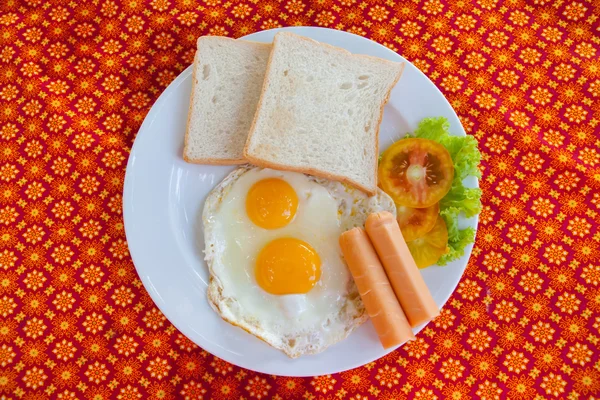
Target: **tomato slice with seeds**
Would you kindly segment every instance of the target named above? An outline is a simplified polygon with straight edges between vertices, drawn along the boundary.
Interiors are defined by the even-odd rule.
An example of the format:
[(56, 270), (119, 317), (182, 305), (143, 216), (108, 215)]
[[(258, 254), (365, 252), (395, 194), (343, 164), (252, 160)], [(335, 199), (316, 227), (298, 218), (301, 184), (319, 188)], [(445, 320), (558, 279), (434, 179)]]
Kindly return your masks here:
[(409, 138), (399, 140), (387, 149), (382, 155), (378, 170), (379, 181), (382, 189), (393, 198), (396, 203), (403, 206), (415, 208), (427, 208), (438, 202), (447, 194), (451, 187), (454, 174), (454, 166), (449, 152), (443, 145), (431, 140), (419, 138)]
[(425, 208), (414, 208), (403, 206), (397, 204), (397, 219), (403, 236), (406, 242), (409, 242), (424, 236), (433, 228), (436, 223), (439, 213), (439, 203), (437, 203), (432, 206)]
[(407, 243), (410, 252), (418, 268), (423, 269), (437, 263), (441, 256), (447, 252), (448, 234), (447, 228), (444, 219), (438, 216), (435, 224), (432, 230), (422, 237)]

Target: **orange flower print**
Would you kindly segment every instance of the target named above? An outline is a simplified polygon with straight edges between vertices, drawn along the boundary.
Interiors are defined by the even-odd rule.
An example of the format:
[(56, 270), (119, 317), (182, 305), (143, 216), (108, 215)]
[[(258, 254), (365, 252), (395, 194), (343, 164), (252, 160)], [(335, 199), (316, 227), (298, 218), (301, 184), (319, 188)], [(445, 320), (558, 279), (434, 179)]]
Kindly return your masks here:
[[(275, 381), (280, 389), (279, 388), (279, 392), (283, 397), (285, 399), (294, 399), (303, 394), (305, 390), (302, 384), (302, 379), (290, 377), (277, 377)], [(359, 390), (364, 390), (368, 386), (365, 386), (365, 388)]]
[(0, 210), (0, 224), (7, 225), (8, 225), (15, 222), (17, 217), (19, 216), (19, 214), (14, 207), (11, 207), (7, 206), (1, 209)]
[(151, 377), (154, 377), (160, 380), (167, 377), (168, 374), (171, 369), (171, 367), (166, 359), (161, 359), (160, 357), (156, 357), (153, 361), (152, 359), (146, 369), (149, 372)]
[(104, 275), (104, 273), (100, 267), (93, 265), (88, 266), (84, 268), (84, 269), (80, 276), (85, 282), (93, 286), (94, 285), (101, 282), (101, 280)]
[[(35, 339), (43, 335), (47, 328), (47, 326), (42, 319), (37, 319), (39, 318), (35, 317), (30, 319), (25, 322), (25, 326), (23, 330), (26, 336)], [(11, 301), (8, 306), (3, 306), (4, 310), (5, 310), (9, 310), (12, 306), (10, 305)], [(6, 312), (6, 316), (10, 313), (6, 311), (3, 311)]]
[(478, 378), (491, 377), (495, 375), (498, 371), (497, 360), (492, 354), (483, 352), (485, 353), (478, 354), (473, 357), (469, 359), (469, 364), (471, 365), (473, 374)]
[(527, 297), (524, 302), (525, 310), (525, 314), (528, 318), (535, 319), (541, 319), (545, 318), (549, 315), (550, 311), (549, 306), (549, 301), (546, 296), (540, 295), (535, 295), (537, 296)]
[(531, 232), (527, 227), (523, 225), (515, 224), (509, 228), (508, 232), (506, 236), (514, 243), (519, 243), (517, 244), (522, 245), (530, 240)]
[(476, 393), (481, 399), (490, 400), (500, 400), (500, 395), (504, 392), (498, 386), (495, 382), (491, 382), (487, 380), (478, 386)]
[(60, 292), (62, 293), (58, 293), (52, 303), (58, 311), (66, 311), (72, 309), (75, 301), (72, 294), (64, 291)]
[(589, 348), (587, 344), (577, 343), (573, 346), (569, 347), (569, 351), (566, 356), (575, 364), (579, 364), (579, 365), (583, 366), (587, 364), (592, 361), (593, 352)]
[(0, 178), (4, 181), (8, 182), (15, 179), (19, 171), (15, 165), (7, 164), (1, 167), (0, 168)]
[(471, 327), (480, 326), (484, 326), (487, 322), (489, 320), (489, 316), (485, 307), (483, 304), (470, 304), (461, 310), (461, 314), (463, 315), (463, 321), (466, 325)]
[(544, 344), (552, 340), (554, 336), (555, 330), (550, 324), (540, 321), (531, 327), (529, 334), (533, 339), (534, 341), (543, 343)]
[(468, 393), (470, 392), (470, 388), (466, 384), (462, 383), (457, 383), (455, 384), (450, 384), (446, 386), (442, 389), (442, 393), (446, 398), (457, 399), (468, 399)]
[(249, 394), (251, 398), (261, 399), (268, 395), (268, 391), (272, 388), (268, 383), (267, 385), (266, 379), (255, 376), (254, 378), (250, 379), (245, 387), (245, 389)]
[(508, 87), (512, 87), (516, 86), (519, 82), (520, 78), (515, 72), (511, 70), (506, 69), (499, 72), (497, 78), (498, 83), (503, 86)]
[(81, 294), (81, 298), (85, 307), (89, 309), (101, 309), (106, 305), (106, 301), (104, 295), (104, 291), (100, 288), (86, 288)]
[(507, 259), (501, 254), (491, 250), (491, 252), (485, 255), (484, 258), (483, 264), (487, 269), (491, 271), (498, 272), (506, 268)]
[(487, 93), (482, 93), (477, 95), (475, 99), (475, 103), (479, 105), (479, 106), (488, 110), (495, 107), (497, 103), (497, 98), (492, 95), (493, 94)]
[(106, 321), (102, 315), (94, 312), (85, 317), (83, 324), (86, 331), (95, 334), (103, 329)]
[(528, 271), (522, 275), (519, 284), (525, 292), (537, 293), (536, 292), (542, 289), (542, 283), (544, 282), (537, 273), (533, 273), (530, 271)]
[(590, 264), (590, 265), (583, 267), (582, 274), (581, 272), (581, 277), (585, 279), (586, 283), (596, 286), (600, 285), (600, 265), (594, 265)]
[(546, 347), (540, 347), (534, 351), (535, 367), (543, 371), (546, 371), (554, 369), (563, 364), (561, 357), (560, 350), (554, 346), (548, 346)]
[(585, 198), (581, 195), (576, 193), (571, 195), (569, 194), (563, 195), (559, 200), (561, 204), (561, 211), (569, 215), (573, 215), (577, 213), (581, 213), (586, 211)]
[(473, 69), (478, 70), (484, 67), (486, 63), (487, 60), (485, 56), (479, 53), (473, 52), (468, 54), (467, 55), (464, 60), (466, 66)]
[(495, 297), (506, 297), (511, 296), (514, 291), (514, 287), (512, 281), (510, 277), (504, 276), (495, 277), (490, 280), (489, 285), (489, 289), (491, 294)]
[(458, 359), (450, 358), (442, 362), (442, 366), (439, 370), (444, 376), (444, 378), (449, 379), (455, 381), (463, 376), (463, 371), (466, 369)]
[(594, 369), (589, 367), (584, 369), (577, 369), (574, 371), (573, 378), (575, 385), (575, 390), (576, 390), (585, 395), (592, 393), (597, 393), (598, 390), (600, 390), (600, 374)]
[(531, 209), (536, 215), (545, 218), (554, 213), (555, 205), (549, 199), (545, 198), (539, 198), (534, 200)]
[(441, 83), (440, 86), (445, 89), (451, 92), (456, 92), (460, 90), (463, 86), (463, 82), (458, 76), (454, 75), (448, 75), (443, 78)]
[(561, 264), (566, 261), (567, 252), (562, 245), (558, 245), (553, 243), (545, 248), (543, 256), (549, 263), (556, 264)]
[[(482, 227), (479, 233), (483, 240), (482, 246), (487, 249), (496, 247), (500, 245), (501, 241), (499, 240), (500, 232), (496, 227)], [(495, 285), (490, 285), (491, 288)]]
[(17, 306), (13, 298), (5, 296), (3, 296), (0, 300), (0, 315), (5, 318), (7, 318), (11, 313), (12, 315)]
[(555, 304), (564, 313), (572, 314), (579, 310), (579, 306), (581, 302), (574, 293), (565, 293), (560, 295), (557, 300)]
[(97, 384), (101, 382), (106, 380), (109, 372), (105, 365), (97, 361), (92, 364), (88, 365), (87, 369), (84, 374), (88, 378), (89, 382), (92, 382)]
[(180, 394), (184, 400), (201, 399), (208, 392), (203, 386), (201, 382), (197, 382), (192, 380), (188, 383), (184, 384)]
[(31, 365), (39, 365), (46, 356), (47, 347), (45, 343), (33, 340), (28, 342), (23, 348), (23, 360), (26, 364)]
[(217, 400), (233, 400), (239, 398), (239, 391), (237, 382), (232, 378), (227, 378), (219, 377), (221, 378), (214, 379), (211, 383), (211, 387), (213, 390), (213, 397)]
[(510, 378), (507, 383), (507, 387), (509, 388), (509, 394), (510, 398), (521, 399), (529, 399), (535, 394), (535, 390), (533, 387), (534, 383), (535, 383), (533, 379), (527, 376), (522, 376)]
[(523, 328), (516, 324), (506, 324), (501, 327), (498, 332), (499, 343), (506, 349), (516, 348), (520, 348), (523, 344), (524, 340), (523, 333), (524, 333)]
[(429, 385), (434, 379), (433, 369), (433, 365), (429, 361), (425, 360), (412, 362), (407, 365), (408, 381), (413, 385), (418, 386), (425, 385)]
[(111, 297), (114, 302), (114, 304), (118, 306), (125, 307), (132, 304), (135, 297), (134, 293), (132, 292), (131, 288), (127, 288), (123, 286), (116, 289)]
[(484, 349), (489, 348), (492, 339), (489, 335), (488, 332), (484, 330), (477, 329), (469, 333), (469, 339), (467, 339), (467, 343), (470, 345), (473, 350), (483, 351)]
[(398, 384), (401, 374), (397, 370), (395, 367), (391, 367), (388, 365), (386, 365), (382, 368), (378, 369), (377, 374), (374, 378), (379, 381), (380, 385), (390, 388)]
[(600, 163), (600, 154), (594, 149), (586, 147), (586, 148), (580, 150), (578, 156), (578, 158), (584, 165), (595, 166)]
[(52, 351), (59, 360), (66, 361), (74, 357), (76, 352), (76, 349), (72, 341), (64, 339), (61, 341), (56, 343)]
[(535, 103), (543, 106), (549, 104), (551, 101), (553, 97), (552, 93), (546, 88), (540, 87), (535, 88), (537, 89), (532, 90), (530, 97)]
[(4, 250), (3, 252), (0, 252), (0, 268), (6, 270), (10, 268), (15, 266), (15, 263), (18, 259), (13, 251)]
[(403, 22), (400, 26), (400, 31), (404, 36), (412, 38), (417, 36), (422, 29), (422, 28), (417, 22), (413, 21), (405, 21), (407, 22)]
[(550, 373), (542, 378), (542, 382), (540, 386), (545, 390), (546, 394), (551, 395), (557, 397), (565, 392), (564, 387), (565, 389), (566, 383), (560, 374)]
[(579, 2), (572, 2), (566, 6), (562, 14), (569, 20), (577, 21), (585, 16), (588, 10), (589, 9)]
[(450, 38), (442, 36), (435, 38), (431, 44), (434, 49), (440, 53), (444, 54), (450, 52), (454, 44), (454, 43)]
[(514, 372), (518, 374), (526, 369), (529, 360), (524, 353), (513, 350), (511, 353), (506, 355), (503, 364), (509, 372)]
[(77, 369), (73, 364), (68, 364), (64, 365), (61, 365), (56, 372), (53, 381), (54, 384), (61, 388), (67, 388), (72, 387), (78, 383), (76, 383), (78, 378)]
[(309, 382), (315, 389), (315, 391), (325, 394), (333, 389), (336, 381), (331, 375), (325, 375), (321, 376), (315, 377)]
[(55, 247), (51, 254), (52, 259), (53, 258), (55, 262), (60, 264), (63, 265), (69, 261), (70, 261), (72, 257), (75, 253), (73, 252), (69, 246), (64, 246), (66, 245), (62, 244), (56, 247)]
[(407, 343), (406, 346), (403, 346), (409, 356), (414, 358), (419, 359), (427, 354), (427, 351), (430, 346), (426, 341), (421, 338), (417, 337), (417, 339), (413, 341)]
[(591, 43), (582, 43), (576, 44), (575, 51), (580, 57), (587, 58), (591, 58), (595, 56), (596, 54), (596, 50), (592, 45)]
[(479, 296), (481, 291), (481, 287), (474, 281), (467, 280), (460, 283), (457, 290), (461, 295), (463, 299), (473, 300)]
[[(177, 360), (178, 370), (178, 374), (187, 378), (191, 378), (195, 376), (200, 376), (204, 370), (203, 366), (204, 362), (202, 359), (196, 356), (185, 355)], [(168, 348), (168, 343), (165, 343), (163, 347), (166, 349)]]
[(376, 5), (376, 6), (370, 8), (367, 14), (372, 19), (380, 22), (386, 20), (390, 14), (389, 10), (387, 10), (387, 8), (383, 6)]
[(26, 370), (22, 380), (25, 385), (25, 387), (30, 388), (34, 390), (38, 388), (43, 386), (48, 377), (43, 368), (34, 367)]
[(148, 328), (155, 330), (163, 326), (166, 319), (158, 309), (152, 308), (149, 312), (148, 310), (142, 320)]
[(53, 334), (61, 338), (71, 337), (74, 333), (77, 328), (77, 321), (74, 317), (67, 313), (63, 316), (57, 318), (53, 325)]
[(133, 337), (124, 335), (116, 339), (116, 342), (114, 346), (117, 352), (126, 356), (128, 356), (135, 353), (136, 349), (138, 346), (137, 340), (136, 342)]

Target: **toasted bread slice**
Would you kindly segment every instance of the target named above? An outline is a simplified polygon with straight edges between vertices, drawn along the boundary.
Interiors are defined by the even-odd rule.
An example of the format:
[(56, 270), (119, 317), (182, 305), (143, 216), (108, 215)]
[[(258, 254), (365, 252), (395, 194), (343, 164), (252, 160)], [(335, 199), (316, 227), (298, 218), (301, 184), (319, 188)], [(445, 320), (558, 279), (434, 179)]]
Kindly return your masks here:
[(354, 55), (343, 49), (320, 43), (308, 38), (281, 31), (275, 37), (259, 105), (244, 150), (244, 156), (250, 162), (259, 166), (301, 172), (348, 183), (370, 194), (375, 194), (377, 185), (378, 134), (384, 107), (394, 86), (402, 74), (404, 64), (362, 55)]
[(187, 128), (184, 143), (183, 157), (187, 162), (209, 164), (238, 164), (246, 162), (243, 155), (243, 150), (256, 109), (262, 87), (268, 58), (273, 45), (213, 36), (199, 37), (194, 63), (191, 94)]

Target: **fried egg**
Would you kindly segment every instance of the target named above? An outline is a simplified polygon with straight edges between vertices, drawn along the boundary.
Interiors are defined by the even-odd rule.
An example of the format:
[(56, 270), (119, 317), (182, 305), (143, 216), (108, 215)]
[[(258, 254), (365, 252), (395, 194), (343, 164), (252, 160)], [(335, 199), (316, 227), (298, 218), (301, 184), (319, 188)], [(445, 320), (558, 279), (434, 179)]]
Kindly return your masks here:
[(369, 213), (386, 210), (395, 214), (395, 206), (391, 198), (382, 191), (371, 197), (358, 190), (344, 184), (299, 173), (243, 166), (229, 174), (207, 197), (203, 211), (205, 257), (210, 273), (208, 300), (212, 307), (222, 318), (254, 335), (293, 358), (322, 351), (330, 345), (340, 341), (366, 320), (367, 316), (355, 285), (341, 254), (338, 240), (341, 233), (355, 226), (363, 226)]

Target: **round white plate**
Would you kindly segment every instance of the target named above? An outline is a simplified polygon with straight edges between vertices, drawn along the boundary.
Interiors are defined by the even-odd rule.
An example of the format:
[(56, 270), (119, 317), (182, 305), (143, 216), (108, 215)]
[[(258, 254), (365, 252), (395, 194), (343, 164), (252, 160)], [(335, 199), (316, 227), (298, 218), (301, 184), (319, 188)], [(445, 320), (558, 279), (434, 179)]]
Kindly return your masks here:
[[(210, 308), (206, 296), (208, 273), (203, 257), (204, 244), (200, 217), (205, 197), (234, 167), (187, 164), (182, 158), (183, 141), (188, 111), (192, 72), (191, 67), (181, 73), (161, 95), (148, 114), (138, 133), (128, 162), (124, 190), (124, 215), (126, 235), (131, 255), (142, 282), (157, 306), (180, 331), (208, 352), (236, 365), (263, 373), (292, 376), (308, 376), (335, 373), (362, 365), (385, 355), (392, 350), (383, 350), (370, 320), (344, 340), (320, 354), (291, 359), (248, 333), (225, 322)], [(249, 35), (245, 39), (270, 43), (277, 31), (286, 30), (346, 49), (353, 53), (370, 55), (408, 63), (386, 106), (380, 132), (380, 149), (384, 150), (394, 141), (416, 128), (423, 117), (443, 116), (450, 120), (452, 134), (464, 136), (465, 132), (451, 106), (430, 80), (402, 57), (383, 46), (362, 37), (336, 30), (306, 27), (269, 30)], [(470, 246), (463, 258), (444, 267), (431, 267), (422, 271), (425, 281), (438, 305), (442, 307), (454, 290), (465, 268), (471, 251)], [(464, 223), (476, 228), (476, 218)]]

